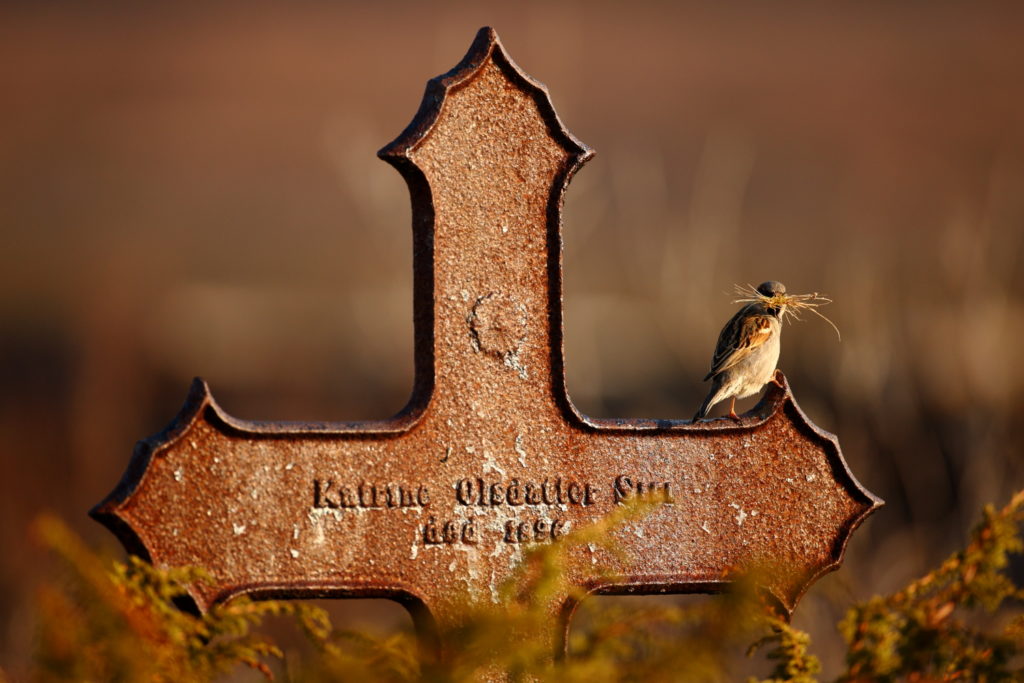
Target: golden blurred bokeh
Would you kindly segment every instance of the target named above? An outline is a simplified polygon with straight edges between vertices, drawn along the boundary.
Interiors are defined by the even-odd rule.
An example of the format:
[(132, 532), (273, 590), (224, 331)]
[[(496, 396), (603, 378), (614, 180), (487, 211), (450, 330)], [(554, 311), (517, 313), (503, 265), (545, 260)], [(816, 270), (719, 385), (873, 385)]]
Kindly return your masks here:
[(895, 588), (958, 546), (981, 505), (1024, 486), (1024, 343), (1024, 5), (1005, 3), (667, 3), (648, 0), (625, 4), (566, 1), (555, 3), (256, 3), (219, 5), (15, 3), (0, 8), (0, 461), (4, 482), (0, 528), (0, 660), (16, 670), (30, 646), (29, 587), (39, 559), (26, 538), (26, 524), (42, 509), (56, 510), (92, 542), (115, 548), (114, 538), (84, 515), (119, 479), (135, 441), (160, 430), (177, 411), (193, 375), (203, 375), (229, 413), (254, 420), (385, 418), (402, 407), (412, 383), (410, 204), (401, 177), (374, 157), (413, 117), (427, 79), (454, 66), (482, 25), (493, 25), (522, 69), (546, 83), (566, 127), (598, 153), (569, 186), (564, 217), (566, 361), (569, 391), (582, 412), (603, 417), (686, 418), (694, 413), (718, 329), (732, 313), (732, 284), (778, 279), (796, 292), (828, 292), (843, 339), (814, 317), (785, 329), (781, 364), (810, 419), (838, 435), (853, 472), (889, 504), (855, 535), (842, 570), (814, 587), (797, 613), (796, 625), (810, 629), (829, 673), (840, 651), (832, 626), (849, 599)]

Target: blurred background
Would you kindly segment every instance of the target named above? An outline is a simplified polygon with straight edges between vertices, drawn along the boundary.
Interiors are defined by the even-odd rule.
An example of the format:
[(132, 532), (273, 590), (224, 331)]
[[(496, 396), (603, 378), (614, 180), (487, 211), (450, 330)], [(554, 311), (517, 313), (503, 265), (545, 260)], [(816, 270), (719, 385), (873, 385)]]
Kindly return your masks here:
[[(811, 317), (786, 329), (781, 364), (810, 419), (839, 436), (853, 473), (888, 504), (853, 537), (843, 568), (812, 587), (794, 623), (810, 631), (829, 674), (840, 665), (841, 647), (833, 625), (850, 601), (897, 588), (961, 545), (983, 502), (1001, 502), (1024, 483), (1024, 6), (1007, 3), (780, 3), (678, 4), (639, 0), (625, 4), (563, 0), (557, 3), (309, 3), (225, 5), (6, 3), (0, 9), (0, 590), (0, 663), (17, 673), (32, 645), (31, 594), (41, 555), (30, 543), (26, 525), (42, 510), (56, 511), (92, 544), (120, 552), (113, 537), (85, 514), (119, 479), (136, 440), (159, 431), (178, 410), (193, 375), (204, 376), (227, 411), (245, 419), (346, 419), (385, 418), (404, 406), (412, 379), (410, 211), (400, 175), (373, 156), (411, 121), (427, 80), (458, 63), (480, 25), (493, 25), (522, 69), (547, 84), (566, 127), (599, 153), (572, 182), (565, 203), (565, 350), (569, 391), (579, 409), (596, 417), (689, 418), (699, 403), (716, 334), (734, 310), (732, 285), (778, 278), (794, 292), (826, 291), (836, 302), (825, 311), (843, 331), (841, 344), (826, 323)], [(331, 608), (338, 616), (384, 627), (409, 620), (390, 603), (359, 601)]]

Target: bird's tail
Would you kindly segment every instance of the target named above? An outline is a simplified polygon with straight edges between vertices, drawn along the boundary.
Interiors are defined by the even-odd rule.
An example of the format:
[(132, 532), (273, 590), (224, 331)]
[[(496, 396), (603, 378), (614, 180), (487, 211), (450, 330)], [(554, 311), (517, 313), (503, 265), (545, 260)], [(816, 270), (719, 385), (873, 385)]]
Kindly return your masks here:
[(705, 418), (712, 407), (721, 400), (722, 387), (716, 383), (711, 388), (707, 396), (692, 419), (693, 422)]

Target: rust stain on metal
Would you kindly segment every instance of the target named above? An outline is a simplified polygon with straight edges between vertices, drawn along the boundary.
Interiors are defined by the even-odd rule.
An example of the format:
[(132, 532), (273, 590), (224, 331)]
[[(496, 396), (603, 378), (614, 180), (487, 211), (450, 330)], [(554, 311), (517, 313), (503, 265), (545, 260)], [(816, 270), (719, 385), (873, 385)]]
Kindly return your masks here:
[[(544, 89), (513, 64), (492, 29), (482, 29), (461, 64), (429, 82), (422, 106), (408, 129), (379, 154), (405, 176), (413, 199), (416, 385), (409, 406), (393, 419), (376, 422), (317, 424), (255, 423), (230, 417), (217, 405), (204, 382), (197, 379), (180, 414), (163, 433), (139, 443), (120, 485), (91, 512), (130, 548), (161, 566), (201, 565), (215, 578), (190, 590), (200, 609), (242, 593), (258, 597), (369, 596), (391, 597), (409, 606), (422, 630), (456, 621), (467, 600), (490, 601), (523, 556), (524, 540), (549, 539), (605, 516), (626, 496), (648, 487), (670, 492), (673, 501), (616, 533), (619, 559), (598, 550), (592, 558), (619, 577), (595, 583), (581, 575), (570, 577), (594, 593), (716, 590), (733, 570), (768, 559), (780, 567), (766, 586), (788, 611), (817, 577), (839, 565), (850, 533), (882, 502), (860, 486), (845, 464), (835, 437), (816, 428), (798, 408), (789, 389), (770, 385), (764, 399), (738, 423), (588, 419), (577, 412), (567, 396), (563, 370), (560, 212), (565, 186), (593, 152), (565, 130)], [(563, 647), (568, 616), (553, 616), (552, 646)], [(571, 615), (567, 594), (552, 601), (551, 614)]]

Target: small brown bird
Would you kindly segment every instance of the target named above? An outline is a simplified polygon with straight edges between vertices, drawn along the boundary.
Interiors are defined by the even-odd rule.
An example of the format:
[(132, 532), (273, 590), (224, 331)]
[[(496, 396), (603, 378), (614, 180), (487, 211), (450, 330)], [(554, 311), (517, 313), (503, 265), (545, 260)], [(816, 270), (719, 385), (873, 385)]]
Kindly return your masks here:
[(735, 412), (735, 400), (756, 394), (769, 381), (773, 379), (779, 356), (783, 316), (787, 305), (774, 303), (785, 299), (786, 289), (782, 282), (768, 281), (757, 286), (757, 293), (766, 299), (747, 303), (730, 319), (721, 332), (714, 353), (710, 371), (703, 380), (713, 379), (711, 389), (692, 421), (706, 417), (711, 407), (727, 398), (731, 398), (729, 417), (735, 420), (740, 419)]

